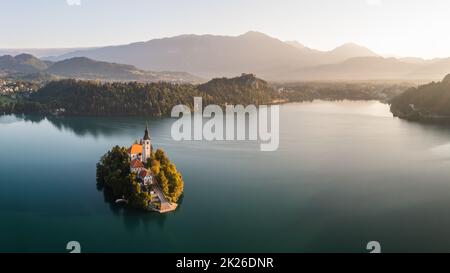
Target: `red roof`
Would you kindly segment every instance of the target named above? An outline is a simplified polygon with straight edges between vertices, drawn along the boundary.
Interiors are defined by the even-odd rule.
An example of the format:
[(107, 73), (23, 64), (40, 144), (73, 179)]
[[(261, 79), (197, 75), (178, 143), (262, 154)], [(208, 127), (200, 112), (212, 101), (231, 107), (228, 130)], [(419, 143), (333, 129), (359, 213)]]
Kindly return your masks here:
[(143, 149), (142, 145), (138, 144), (134, 144), (128, 149), (128, 153), (131, 154), (142, 154)]
[(131, 168), (144, 168), (144, 166), (142, 162), (140, 160), (136, 159), (134, 160), (132, 160), (130, 164)]
[(146, 170), (142, 170), (139, 174), (139, 176), (143, 178), (147, 176), (147, 171)]

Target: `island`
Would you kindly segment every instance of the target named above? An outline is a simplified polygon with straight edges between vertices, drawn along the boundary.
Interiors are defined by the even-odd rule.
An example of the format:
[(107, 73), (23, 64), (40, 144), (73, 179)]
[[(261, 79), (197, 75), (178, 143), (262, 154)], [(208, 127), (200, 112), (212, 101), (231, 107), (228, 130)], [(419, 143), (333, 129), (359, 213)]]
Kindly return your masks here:
[(147, 126), (144, 133), (144, 137), (139, 141), (137, 141), (128, 148), (116, 146), (102, 156), (100, 160), (97, 164), (97, 186), (107, 194), (110, 195), (115, 203), (122, 204), (131, 208), (147, 211), (152, 211), (163, 213), (174, 211), (178, 206), (178, 202), (183, 193), (184, 187), (184, 182), (181, 174), (162, 149), (153, 150), (152, 142), (150, 136), (148, 126)]

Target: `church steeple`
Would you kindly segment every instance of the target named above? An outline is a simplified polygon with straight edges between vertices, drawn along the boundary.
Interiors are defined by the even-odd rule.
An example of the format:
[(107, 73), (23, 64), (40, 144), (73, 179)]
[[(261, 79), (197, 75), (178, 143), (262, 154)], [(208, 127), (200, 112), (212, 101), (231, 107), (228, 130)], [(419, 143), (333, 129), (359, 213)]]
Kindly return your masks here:
[(142, 144), (142, 151), (143, 149), (142, 156), (142, 162), (146, 163), (151, 156), (152, 149), (151, 140), (149, 135), (148, 124), (146, 126), (144, 137), (141, 142)]
[(148, 123), (146, 126), (144, 137), (143, 139), (146, 140), (150, 140), (148, 127)]

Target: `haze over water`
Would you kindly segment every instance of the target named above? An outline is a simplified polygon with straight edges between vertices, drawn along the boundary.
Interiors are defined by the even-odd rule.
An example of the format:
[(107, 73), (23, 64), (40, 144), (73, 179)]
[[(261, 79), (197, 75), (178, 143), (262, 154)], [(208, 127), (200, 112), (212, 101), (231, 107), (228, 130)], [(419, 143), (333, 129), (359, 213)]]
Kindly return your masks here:
[(282, 105), (280, 115), (280, 146), (277, 152), (261, 152), (257, 142), (174, 142), (170, 136), (171, 119), (153, 119), (148, 122), (154, 147), (163, 147), (182, 173), (185, 181), (184, 197), (178, 211), (165, 215), (126, 210), (106, 202), (102, 193), (96, 189), (95, 166), (101, 155), (115, 145), (127, 146), (142, 136), (146, 120), (142, 118), (122, 118), (52, 117), (46, 118), (4, 116), (0, 118), (0, 219), (0, 252), (64, 252), (67, 241), (80, 241), (83, 252), (364, 252), (368, 241), (380, 241), (383, 252), (410, 251), (449, 251), (450, 210), (450, 128), (413, 123), (393, 118), (387, 105), (376, 102), (317, 102)]

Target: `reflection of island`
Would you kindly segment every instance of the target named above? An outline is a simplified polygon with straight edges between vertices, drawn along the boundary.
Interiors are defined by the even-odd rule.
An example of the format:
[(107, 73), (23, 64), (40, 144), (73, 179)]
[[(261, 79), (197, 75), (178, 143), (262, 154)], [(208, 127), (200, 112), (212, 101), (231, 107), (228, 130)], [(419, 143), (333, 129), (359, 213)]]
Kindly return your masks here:
[(175, 210), (178, 206), (177, 202), (182, 194), (184, 183), (180, 174), (177, 170), (175, 166), (161, 149), (153, 152), (148, 126), (145, 131), (144, 138), (134, 144), (129, 149), (122, 147), (116, 146), (110, 151), (102, 157), (100, 161), (97, 165), (97, 183), (100, 188), (104, 188), (114, 196), (115, 203), (124, 203), (131, 207), (141, 209), (163, 213)]
[[(167, 219), (167, 214), (163, 214), (157, 215), (160, 217), (152, 217), (152, 215), (144, 214), (140, 211), (127, 209), (116, 204), (114, 196), (108, 188), (103, 188), (99, 187), (99, 191), (103, 191), (104, 202), (108, 204), (111, 211), (115, 216), (123, 220), (125, 228), (130, 231), (136, 230), (138, 227), (142, 226), (146, 229), (150, 227), (151, 223), (156, 223), (157, 227), (163, 228), (164, 225)], [(182, 202), (181, 197), (179, 203), (180, 206)]]

